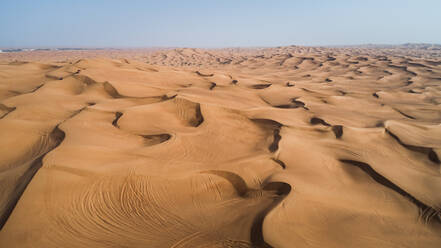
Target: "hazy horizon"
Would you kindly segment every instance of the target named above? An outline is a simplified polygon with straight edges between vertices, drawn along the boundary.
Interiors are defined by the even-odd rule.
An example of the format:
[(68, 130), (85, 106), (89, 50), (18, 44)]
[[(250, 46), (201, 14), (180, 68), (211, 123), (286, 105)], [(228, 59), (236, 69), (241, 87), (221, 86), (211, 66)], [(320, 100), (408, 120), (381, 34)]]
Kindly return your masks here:
[(360, 44), (332, 45), (299, 45), (295, 44), (278, 46), (279, 45), (269, 46), (218, 46), (214, 47), (206, 46), (205, 47), (199, 46), (140, 46), (110, 46), (106, 47), (78, 46), (73, 46), (69, 47), (63, 46), (26, 46), (4, 47), (0, 46), (0, 50), (28, 50), (55, 50), (59, 49), (68, 50), (107, 50), (105, 49), (114, 50), (146, 49), (187, 49), (185, 48), (194, 49), (225, 49), (229, 48), (234, 49), (236, 48), (241, 49), (266, 48), (287, 47), (291, 46), (306, 47), (321, 47), (325, 48), (366, 47), (373, 46), (377, 47), (400, 46), (408, 44), (417, 45), (432, 45), (441, 46), (441, 44), (437, 43), (413, 43), (405, 42), (407, 43), (393, 44), (378, 44), (374, 43)]
[(269, 47), (295, 45), (314, 46), (342, 46), (376, 44), (383, 45), (414, 43), (441, 44), (441, 28), (438, 24), (438, 12), (441, 7), (441, 2), (432, 0), (414, 1), (395, 1), (382, 2), (377, 0), (362, 3), (343, 0), (330, 2), (314, 1), (278, 1), (270, 4), (266, 1), (244, 1), (238, 2), (230, 0), (216, 3), (203, 1), (133, 1), (126, 3), (115, 1), (63, 1), (47, 0), (39, 1), (38, 5), (28, 0), (3, 2), (0, 20), (1, 35), (0, 48), (53, 48), (57, 47), (102, 48), (192, 47), (209, 48), (234, 47)]

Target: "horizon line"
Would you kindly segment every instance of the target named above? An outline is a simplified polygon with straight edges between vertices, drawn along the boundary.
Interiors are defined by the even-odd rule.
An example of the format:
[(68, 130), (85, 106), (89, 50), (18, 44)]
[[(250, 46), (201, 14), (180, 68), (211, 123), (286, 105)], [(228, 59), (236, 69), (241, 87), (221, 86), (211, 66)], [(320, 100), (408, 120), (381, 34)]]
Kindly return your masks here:
[(238, 48), (267, 48), (290, 47), (316, 47), (337, 48), (352, 47), (375, 46), (397, 46), (414, 45), (437, 46), (441, 46), (441, 43), (421, 42), (407, 42), (403, 43), (372, 43), (350, 44), (328, 45), (282, 45), (269, 46), (265, 45), (259, 46), (198, 46), (82, 46), (84, 45), (76, 46), (8, 46), (4, 46), (0, 47), (0, 50), (24, 50), (28, 49), (31, 51), (40, 50), (58, 50), (56, 49), (65, 50), (100, 50), (113, 49), (117, 50), (130, 49), (176, 49), (180, 48), (199, 49), (215, 49)]

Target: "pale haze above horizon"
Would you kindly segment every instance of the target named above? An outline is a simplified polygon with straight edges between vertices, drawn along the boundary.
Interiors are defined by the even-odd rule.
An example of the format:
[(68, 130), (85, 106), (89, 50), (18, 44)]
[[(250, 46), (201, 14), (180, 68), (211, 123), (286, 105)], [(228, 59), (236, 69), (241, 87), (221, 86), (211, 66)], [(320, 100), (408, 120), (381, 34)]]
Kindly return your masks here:
[(35, 1), (23, 0), (5, 0), (0, 3), (0, 47), (158, 47), (227, 47), (305, 45), (312, 46), (321, 45), (391, 44), (414, 43), (441, 43), (441, 29), (440, 20), (441, 0), (399, 1), (395, 0), (385, 1), (348, 1), (344, 0), (328, 1), (237, 1), (230, 0), (220, 1), (173, 1), (169, 0), (157, 1), (103, 1), (68, 0), (64, 1), (48, 0)]

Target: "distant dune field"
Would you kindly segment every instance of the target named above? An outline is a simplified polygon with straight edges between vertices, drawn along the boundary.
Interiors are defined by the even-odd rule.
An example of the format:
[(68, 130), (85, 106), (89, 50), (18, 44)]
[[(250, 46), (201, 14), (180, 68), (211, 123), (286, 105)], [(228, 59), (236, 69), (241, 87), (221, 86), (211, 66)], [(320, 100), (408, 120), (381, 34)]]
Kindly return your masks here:
[(0, 54), (0, 248), (114, 247), (285, 247), (441, 247), (441, 50), (435, 47), (405, 45), (394, 47), (298, 47), (207, 49), (162, 49), (43, 51), (29, 51)]

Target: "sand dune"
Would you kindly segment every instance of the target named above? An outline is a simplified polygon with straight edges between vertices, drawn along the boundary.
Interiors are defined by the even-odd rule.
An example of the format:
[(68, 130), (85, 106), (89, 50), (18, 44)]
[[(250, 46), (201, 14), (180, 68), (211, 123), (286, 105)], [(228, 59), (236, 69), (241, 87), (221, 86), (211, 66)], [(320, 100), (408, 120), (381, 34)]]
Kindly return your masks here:
[(157, 51), (117, 51), (29, 52), (1, 55), (0, 75), (0, 247), (334, 247), (441, 247), (441, 52), (410, 47), (384, 48), (322, 48), (294, 47), (234, 49), (168, 49)]

